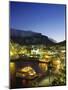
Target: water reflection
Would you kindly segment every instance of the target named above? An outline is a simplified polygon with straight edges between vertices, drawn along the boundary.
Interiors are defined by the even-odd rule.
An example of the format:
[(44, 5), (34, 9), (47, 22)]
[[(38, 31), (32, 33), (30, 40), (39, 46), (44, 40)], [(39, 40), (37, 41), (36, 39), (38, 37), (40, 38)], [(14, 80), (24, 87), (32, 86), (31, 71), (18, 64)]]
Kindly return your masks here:
[[(33, 61), (26, 61), (26, 62), (24, 60), (20, 62), (20, 61), (17, 62), (15, 61), (15, 62), (10, 62), (10, 78), (11, 79), (10, 82), (11, 82), (11, 85), (10, 85), (12, 88), (16, 88), (17, 87), (18, 88), (19, 87), (20, 88), (20, 87), (31, 87), (31, 86), (36, 86), (37, 85), (37, 80), (40, 77), (41, 78), (41, 77), (44, 77), (42, 76), (43, 75), (43, 72), (45, 67), (45, 70), (47, 69), (47, 65), (46, 64), (43, 66), (43, 64), (41, 64), (39, 62), (35, 61), (33, 62)], [(43, 66), (43, 67), (42, 66)], [(41, 68), (40, 67), (41, 67)], [(42, 70), (43, 69), (43, 70)]]
[[(20, 64), (20, 62), (16, 63), (16, 62), (10, 62), (10, 86), (11, 86), (11, 88), (16, 88), (17, 87), (18, 88), (19, 87), (20, 88), (20, 87), (31, 87), (32, 83), (40, 75), (35, 71), (35, 69), (33, 69), (34, 68), (25, 64), (26, 66), (24, 66), (24, 62), (23, 62)], [(32, 61), (27, 64), (31, 63)], [(27, 61), (28, 62), (28, 61)], [(30, 65), (31, 65), (31, 64)], [(34, 65), (35, 66), (35, 65)], [(24, 66), (24, 67), (23, 66)], [(37, 68), (37, 67), (36, 68)]]

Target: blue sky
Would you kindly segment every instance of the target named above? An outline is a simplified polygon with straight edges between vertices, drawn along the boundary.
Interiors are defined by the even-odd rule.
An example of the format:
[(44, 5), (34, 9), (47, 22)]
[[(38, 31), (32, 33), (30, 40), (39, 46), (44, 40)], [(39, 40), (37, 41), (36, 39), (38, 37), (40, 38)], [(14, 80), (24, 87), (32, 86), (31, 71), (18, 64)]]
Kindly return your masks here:
[(12, 28), (22, 30), (26, 30), (26, 31), (28, 30), (36, 32), (38, 32), (42, 33), (42, 34), (54, 39), (55, 40), (58, 42), (65, 40), (65, 5), (51, 4), (32, 3), (18, 2), (10, 2), (10, 28)]

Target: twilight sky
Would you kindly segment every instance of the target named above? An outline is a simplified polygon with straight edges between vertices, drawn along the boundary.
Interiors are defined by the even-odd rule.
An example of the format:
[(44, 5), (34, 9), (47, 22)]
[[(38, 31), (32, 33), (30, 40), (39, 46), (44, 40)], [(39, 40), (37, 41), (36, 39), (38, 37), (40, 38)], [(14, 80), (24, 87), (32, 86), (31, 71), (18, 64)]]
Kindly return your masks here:
[(65, 5), (47, 4), (32, 3), (14, 2), (10, 2), (10, 28), (12, 28), (22, 30), (26, 30), (26, 31), (28, 30), (36, 32), (38, 32), (42, 33), (42, 34), (54, 39), (55, 40), (58, 42), (65, 40)]

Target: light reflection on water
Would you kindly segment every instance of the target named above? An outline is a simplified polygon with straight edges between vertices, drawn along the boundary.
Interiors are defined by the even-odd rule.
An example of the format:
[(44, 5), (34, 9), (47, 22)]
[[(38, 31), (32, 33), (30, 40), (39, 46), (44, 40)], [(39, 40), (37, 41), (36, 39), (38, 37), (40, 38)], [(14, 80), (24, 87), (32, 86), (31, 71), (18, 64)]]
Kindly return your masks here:
[(10, 62), (10, 84), (11, 88), (20, 87), (26, 87), (30, 85), (32, 81), (30, 80), (26, 80), (21, 77), (20, 79), (20, 77), (16, 77), (16, 73), (18, 73), (16, 71), (18, 70), (15, 70), (20, 67), (18, 67), (16, 68), (16, 63), (14, 62)]
[[(37, 85), (37, 81), (36, 81), (39, 77), (42, 78), (43, 73), (42, 73), (44, 70), (47, 71), (45, 68), (46, 68), (47, 65), (43, 63), (42, 64), (40, 63), (38, 64), (37, 62), (36, 64), (31, 61), (31, 62), (29, 62), (27, 61), (27, 63), (26, 62), (22, 62), (20, 63), (20, 62), (19, 63), (16, 63), (16, 62), (10, 62), (10, 80), (11, 80), (10, 82), (11, 82), (11, 85), (10, 85), (13, 89), (14, 87), (30, 87), (30, 86), (36, 86)], [(22, 73), (18, 71), (20, 69), (21, 70), (21, 68), (27, 67), (28, 64), (35, 70), (35, 69), (39, 72), (36, 73), (36, 75), (33, 75), (33, 72), (32, 73), (29, 73), (30, 75), (27, 76), (28, 79), (25, 78), (23, 78), (23, 73)], [(21, 75), (17, 75), (17, 73), (20, 73)], [(33, 65), (34, 67), (32, 67)], [(28, 74), (28, 72), (26, 74)], [(42, 68), (41, 65), (42, 65)], [(41, 71), (43, 71), (41, 72)], [(32, 64), (33, 63), (33, 64)], [(35, 65), (34, 65), (35, 64)], [(36, 64), (37, 64), (37, 65)], [(31, 65), (32, 65), (32, 66)], [(39, 66), (40, 65), (40, 66)], [(29, 78), (28, 78), (29, 77)]]

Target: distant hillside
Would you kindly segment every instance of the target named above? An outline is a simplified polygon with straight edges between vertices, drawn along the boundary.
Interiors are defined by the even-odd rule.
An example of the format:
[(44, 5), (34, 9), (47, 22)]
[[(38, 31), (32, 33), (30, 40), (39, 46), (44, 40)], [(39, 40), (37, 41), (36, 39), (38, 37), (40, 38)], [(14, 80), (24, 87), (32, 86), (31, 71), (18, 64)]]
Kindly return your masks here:
[(41, 35), (41, 33), (31, 32), (33, 31), (27, 31), (21, 30), (11, 29), (10, 32), (12, 37), (24, 37), (22, 38), (26, 37), (30, 37), (38, 35)]
[(55, 41), (51, 39), (46, 36), (45, 36), (40, 33), (38, 33), (30, 31), (19, 30), (11, 29), (10, 32), (10, 36), (11, 40), (12, 40), (17, 43), (26, 45), (31, 44), (41, 44), (50, 45), (54, 45), (55, 43)]
[(58, 45), (66, 45), (66, 40), (63, 41), (58, 43)]

